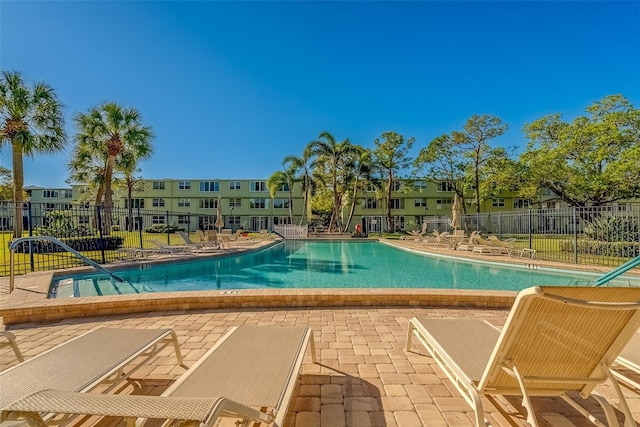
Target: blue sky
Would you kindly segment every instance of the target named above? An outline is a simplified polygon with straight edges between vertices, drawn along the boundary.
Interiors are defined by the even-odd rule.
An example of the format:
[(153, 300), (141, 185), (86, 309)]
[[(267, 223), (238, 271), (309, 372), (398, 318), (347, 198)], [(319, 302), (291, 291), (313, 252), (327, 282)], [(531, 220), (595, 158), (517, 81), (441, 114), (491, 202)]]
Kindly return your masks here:
[[(373, 148), (373, 139), (390, 130), (416, 139), (414, 154), (439, 135), (460, 129), (472, 114), (497, 114), (510, 128), (495, 144), (525, 148), (522, 126), (550, 113), (561, 112), (568, 121), (583, 113), (585, 107), (607, 95), (623, 93), (637, 108), (640, 104), (640, 2), (475, 1), (471, 2), (334, 2), (9, 1), (0, 1), (0, 68), (20, 71), (28, 82), (45, 81), (54, 88), (65, 106), (69, 144), (67, 151), (55, 156), (41, 156), (25, 161), (25, 185), (66, 187), (67, 165), (74, 141), (73, 115), (107, 100), (138, 109), (155, 134), (153, 158), (141, 164), (144, 178), (257, 178), (264, 179), (280, 168), (285, 155), (297, 154), (322, 131), (328, 130), (338, 139)], [(0, 165), (11, 168), (11, 153), (6, 147), (0, 151)]]

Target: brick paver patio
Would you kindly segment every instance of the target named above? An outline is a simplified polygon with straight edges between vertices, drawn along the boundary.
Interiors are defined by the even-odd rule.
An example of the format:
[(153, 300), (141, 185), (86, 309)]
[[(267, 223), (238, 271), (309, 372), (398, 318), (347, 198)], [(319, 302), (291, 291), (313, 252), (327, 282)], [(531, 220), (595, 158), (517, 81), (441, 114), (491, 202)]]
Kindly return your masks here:
[[(296, 394), (291, 402), (285, 423), (288, 427), (393, 426), (472, 426), (472, 411), (423, 348), (414, 345), (414, 351), (407, 353), (404, 348), (408, 320), (414, 316), (456, 317), (465, 316), (482, 318), (502, 327), (508, 310), (495, 309), (401, 308), (360, 307), (355, 308), (281, 309), (215, 309), (90, 317), (51, 322), (9, 325), (5, 328), (15, 333), (25, 356), (29, 358), (90, 329), (101, 326), (129, 328), (173, 328), (178, 334), (187, 367), (193, 364), (229, 327), (242, 324), (271, 325), (309, 325), (314, 331), (320, 364), (313, 364), (310, 355), (306, 356)], [(177, 366), (170, 350), (166, 350), (135, 374), (135, 379), (117, 392), (158, 395), (173, 381), (185, 371), (185, 367)], [(559, 399), (535, 398), (534, 403), (542, 426), (555, 426), (568, 419), (575, 425), (592, 425), (573, 409)], [(487, 417), (496, 426), (524, 426), (524, 412), (518, 399), (496, 397), (490, 400), (483, 397)], [(636, 420), (640, 420), (640, 391), (623, 388)], [(125, 425), (121, 419), (79, 419), (74, 425)], [(16, 363), (8, 348), (0, 352), (0, 370)], [(617, 403), (611, 386), (600, 386), (596, 389), (613, 403)], [(604, 417), (599, 407), (591, 400), (584, 403), (602, 422)], [(233, 420), (225, 420), (222, 426), (234, 426)]]

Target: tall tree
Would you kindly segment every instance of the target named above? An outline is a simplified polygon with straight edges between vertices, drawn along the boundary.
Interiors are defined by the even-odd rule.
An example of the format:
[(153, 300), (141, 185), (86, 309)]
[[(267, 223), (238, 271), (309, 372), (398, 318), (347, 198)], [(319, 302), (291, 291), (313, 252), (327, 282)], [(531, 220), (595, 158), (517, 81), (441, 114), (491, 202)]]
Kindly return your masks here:
[[(451, 189), (457, 194), (460, 200), (464, 200), (464, 185), (467, 167), (467, 161), (464, 156), (464, 152), (458, 143), (456, 143), (450, 135), (445, 134), (437, 137), (430, 142), (428, 146), (421, 149), (413, 164), (414, 168), (413, 174), (428, 181), (441, 182), (446, 182)], [(466, 204), (463, 202), (463, 213), (466, 213)]]
[(373, 152), (373, 162), (380, 172), (382, 176), (386, 181), (386, 214), (387, 230), (394, 230), (393, 219), (391, 213), (391, 195), (394, 179), (400, 171), (410, 166), (412, 162), (409, 152), (415, 142), (415, 138), (411, 137), (405, 140), (403, 136), (394, 132), (382, 132), (381, 139), (377, 138), (374, 140), (375, 148)]
[(314, 167), (318, 168), (325, 172), (328, 176), (327, 183), (328, 181), (333, 197), (333, 207), (328, 229), (331, 230), (335, 225), (339, 226), (341, 214), (343, 189), (342, 174), (344, 167), (344, 163), (349, 153), (354, 149), (348, 138), (338, 143), (332, 134), (326, 131), (322, 131), (319, 135), (318, 139), (310, 143), (311, 152), (315, 156)]
[(13, 233), (16, 238), (22, 236), (23, 230), (22, 213), (24, 198), (24, 178), (23, 155), (31, 156), (42, 153), (53, 153), (63, 150), (67, 141), (64, 125), (63, 107), (52, 88), (41, 81), (28, 88), (19, 72), (3, 71), (0, 80), (0, 145), (11, 144), (15, 208), (14, 225)]
[(527, 149), (519, 159), (526, 168), (526, 177), (529, 184), (522, 191), (532, 198), (542, 189), (549, 189), (561, 200), (566, 201), (570, 206), (601, 205), (621, 200), (640, 198), (640, 112), (623, 95), (609, 95), (586, 108), (588, 116), (579, 116), (572, 123), (564, 122), (560, 113), (548, 115), (524, 126), (524, 132), (529, 141)]
[(303, 196), (303, 204), (302, 213), (300, 221), (300, 225), (309, 220), (310, 214), (311, 198), (315, 191), (316, 181), (314, 178), (311, 168), (311, 163), (313, 155), (311, 146), (308, 144), (303, 151), (302, 156), (298, 157), (294, 155), (286, 156), (283, 161), (284, 169), (293, 168), (298, 175), (298, 179), (301, 184)]
[(355, 157), (354, 161), (350, 163), (351, 168), (350, 173), (350, 185), (352, 192), (350, 198), (350, 206), (349, 215), (344, 225), (343, 230), (344, 232), (348, 231), (352, 219), (354, 215), (359, 193), (366, 190), (367, 184), (371, 181), (374, 168), (371, 150), (360, 146), (355, 146), (354, 153)]
[(469, 161), (467, 175), (470, 179), (470, 183), (474, 189), (476, 209), (479, 213), (482, 199), (481, 188), (482, 177), (481, 172), (489, 160), (496, 157), (503, 156), (505, 153), (504, 149), (497, 149), (490, 146), (489, 141), (504, 134), (508, 127), (500, 118), (489, 114), (482, 115), (474, 115), (465, 123), (463, 132), (456, 131), (452, 132), (453, 141), (461, 147), (464, 151), (464, 155)]
[(273, 173), (267, 180), (267, 187), (269, 190), (271, 198), (274, 199), (277, 192), (281, 190), (284, 186), (288, 189), (289, 215), (289, 223), (293, 224), (293, 189), (295, 185), (300, 180), (297, 176), (295, 167), (289, 166), (287, 169), (286, 165), (284, 170)]
[[(106, 157), (106, 167), (104, 173), (104, 201), (107, 216), (113, 206), (112, 191), (113, 176), (117, 158), (124, 153), (132, 153), (136, 159), (149, 158), (153, 151), (151, 143), (153, 135), (150, 127), (143, 124), (140, 113), (134, 108), (122, 107), (115, 103), (109, 102), (90, 108), (86, 114), (76, 114), (75, 121), (78, 131), (75, 137), (77, 144), (87, 146), (89, 150), (101, 158)], [(110, 216), (104, 220), (104, 230), (108, 233), (111, 225)]]
[(0, 201), (13, 200), (14, 191), (13, 186), (13, 179), (12, 174), (10, 170), (1, 166), (0, 167)]
[(133, 231), (133, 192), (137, 190), (144, 190), (144, 180), (142, 177), (134, 175), (142, 170), (138, 168), (138, 160), (133, 152), (125, 152), (120, 156), (120, 160), (117, 165), (117, 168), (122, 172), (123, 176), (122, 184), (126, 188), (127, 196), (127, 208), (128, 212), (127, 231)]

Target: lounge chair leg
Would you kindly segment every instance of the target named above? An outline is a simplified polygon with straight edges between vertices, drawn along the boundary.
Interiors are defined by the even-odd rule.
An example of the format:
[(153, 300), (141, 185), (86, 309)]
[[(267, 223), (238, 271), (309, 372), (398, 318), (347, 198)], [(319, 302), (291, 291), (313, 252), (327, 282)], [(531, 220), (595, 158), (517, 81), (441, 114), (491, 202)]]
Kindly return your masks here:
[(171, 335), (175, 353), (178, 361), (178, 365), (183, 365), (183, 357), (182, 357), (178, 341), (177, 334), (172, 329), (171, 334)]
[(311, 331), (310, 329), (310, 338), (309, 343), (310, 341), (310, 347), (312, 355), (312, 359), (313, 363), (318, 363), (317, 359), (315, 341), (312, 329)]
[(507, 370), (512, 372), (513, 376), (517, 379), (522, 393), (523, 405), (527, 411), (527, 422), (530, 426), (534, 427), (538, 427), (538, 425), (532, 405), (524, 384), (524, 380), (520, 374), (515, 366), (511, 370)]
[(405, 349), (406, 352), (410, 351), (410, 347), (411, 347), (413, 333), (415, 329), (415, 327), (412, 321), (410, 319), (407, 334)]
[[(627, 402), (623, 394), (619, 384), (608, 365), (605, 364), (604, 368), (605, 368), (608, 376), (615, 390), (619, 400), (619, 405), (623, 412), (625, 417), (624, 427), (636, 427), (636, 423), (634, 420)], [(607, 416), (607, 421), (612, 424)], [(608, 406), (608, 401), (604, 400), (607, 404)], [(612, 418), (615, 420), (615, 416)]]

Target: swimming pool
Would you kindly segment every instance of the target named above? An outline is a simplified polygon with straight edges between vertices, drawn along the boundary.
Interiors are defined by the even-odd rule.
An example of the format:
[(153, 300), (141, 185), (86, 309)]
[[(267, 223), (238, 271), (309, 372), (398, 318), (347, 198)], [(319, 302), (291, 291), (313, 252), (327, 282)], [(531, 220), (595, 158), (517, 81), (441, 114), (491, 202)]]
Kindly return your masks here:
[(324, 241), (293, 241), (289, 240), (257, 252), (191, 261), (152, 265), (142, 265), (138, 268), (115, 271), (126, 283), (114, 283), (102, 274), (87, 274), (61, 277), (52, 284), (50, 297), (110, 295), (130, 293), (271, 288), (423, 288), (446, 289), (519, 290), (536, 285), (561, 285), (584, 284), (596, 279), (598, 275), (547, 269), (532, 269), (525, 266), (510, 266), (505, 264), (476, 262), (464, 259), (438, 257), (410, 252), (380, 242)]

